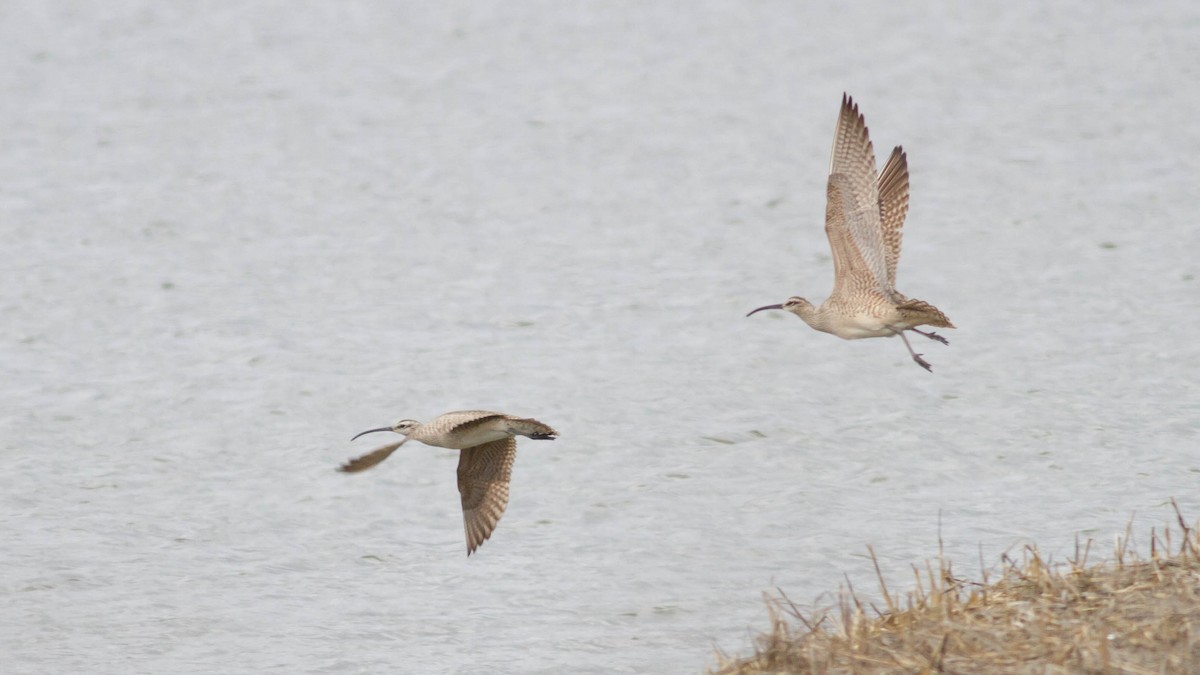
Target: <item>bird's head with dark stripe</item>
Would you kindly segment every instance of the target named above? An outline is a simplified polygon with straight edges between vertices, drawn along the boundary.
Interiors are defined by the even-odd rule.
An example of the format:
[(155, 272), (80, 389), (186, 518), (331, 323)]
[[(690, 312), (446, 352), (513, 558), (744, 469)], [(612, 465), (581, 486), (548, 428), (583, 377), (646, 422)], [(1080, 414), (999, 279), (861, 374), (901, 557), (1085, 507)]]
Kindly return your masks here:
[(420, 426), (420, 422), (409, 419), (405, 419), (397, 422), (391, 426), (372, 429), (361, 432), (352, 438), (352, 441), (363, 435), (379, 432), (389, 431), (406, 436), (416, 428)]
[(746, 315), (748, 317), (760, 311), (767, 310), (781, 310), (790, 312), (799, 316), (805, 311), (813, 308), (812, 304), (807, 300), (801, 297), (793, 296), (784, 303), (769, 305), (757, 308)]

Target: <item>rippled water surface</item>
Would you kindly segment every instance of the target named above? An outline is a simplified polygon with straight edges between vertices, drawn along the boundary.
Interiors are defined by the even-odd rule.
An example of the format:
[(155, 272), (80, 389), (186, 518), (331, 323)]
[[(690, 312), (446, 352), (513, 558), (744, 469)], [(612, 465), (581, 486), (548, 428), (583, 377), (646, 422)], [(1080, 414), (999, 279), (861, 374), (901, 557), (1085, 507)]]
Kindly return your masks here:
[[(1132, 516), (1138, 533), (1169, 520), (1168, 497), (1200, 518), (1200, 238), (1196, 206), (1200, 201), (1200, 6), (1186, 2), (1099, 7), (1090, 3), (857, 4), (767, 3), (156, 3), (129, 1), (103, 4), (8, 2), (0, 16), (0, 514), (0, 655), (6, 672), (694, 672), (714, 663), (713, 647), (740, 653), (767, 624), (761, 593), (778, 586), (797, 602), (825, 604), (844, 578), (872, 589), (869, 543), (898, 589), (944, 539), (947, 555), (969, 571), (1033, 540), (1062, 560), (1079, 536), (1106, 550)], [(838, 341), (780, 313), (743, 314), (798, 293), (820, 301), (833, 283), (822, 223), (829, 142), (842, 91), (860, 100), (880, 156), (904, 143), (914, 186), (899, 288), (939, 306), (958, 324), (950, 346), (919, 344), (936, 371), (925, 374), (895, 340)], [(508, 510), (492, 541), (465, 557), (453, 452), (412, 444), (370, 473), (347, 477), (332, 470), (379, 439), (347, 440), (364, 429), (467, 407), (535, 416), (562, 432), (555, 443), (522, 441)]]

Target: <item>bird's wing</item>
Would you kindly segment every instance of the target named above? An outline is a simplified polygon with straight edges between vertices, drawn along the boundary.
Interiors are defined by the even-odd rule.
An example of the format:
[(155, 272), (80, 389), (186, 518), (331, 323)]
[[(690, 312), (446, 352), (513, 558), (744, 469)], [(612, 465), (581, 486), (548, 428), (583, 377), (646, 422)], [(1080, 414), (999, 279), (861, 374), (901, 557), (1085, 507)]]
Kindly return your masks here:
[(452, 434), (465, 433), (472, 429), (488, 423), (494, 420), (508, 418), (504, 414), (488, 411), (472, 410), (474, 411), (456, 411), (443, 414), (433, 420), (426, 426), (437, 433)]
[(901, 251), (904, 224), (909, 204), (909, 176), (906, 155), (901, 146), (896, 146), (879, 176), (878, 182), (879, 206), (888, 282), (894, 289), (896, 277), (896, 270)]
[(827, 192), (826, 231), (835, 260), (835, 278), (834, 297), (853, 288), (875, 289), (889, 291), (883, 235), (880, 220), (879, 196), (873, 148), (864, 119), (850, 97), (844, 95), (834, 141)]
[(399, 442), (383, 446), (367, 454), (349, 461), (342, 465), (339, 470), (343, 472), (360, 472), (373, 467), (383, 461), (408, 439)]
[(461, 497), (468, 555), (472, 554), (481, 544), (491, 536), (506, 508), (509, 496), (509, 485), (516, 454), (516, 440), (509, 437), (481, 445), (461, 450), (458, 468), (458, 486)]

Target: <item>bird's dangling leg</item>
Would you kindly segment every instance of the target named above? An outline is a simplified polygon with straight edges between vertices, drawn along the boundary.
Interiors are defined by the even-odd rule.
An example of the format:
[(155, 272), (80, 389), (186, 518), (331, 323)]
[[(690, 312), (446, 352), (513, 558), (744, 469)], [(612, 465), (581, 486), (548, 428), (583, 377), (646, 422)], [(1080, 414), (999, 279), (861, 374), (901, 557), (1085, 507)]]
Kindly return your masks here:
[(896, 331), (896, 334), (900, 336), (904, 342), (914, 361), (926, 370), (932, 372), (931, 365), (922, 358), (922, 354), (919, 354), (914, 351), (903, 331)]
[(915, 328), (910, 328), (912, 331), (939, 342), (945, 345), (949, 345), (949, 341), (944, 337), (939, 335), (934, 332), (926, 332), (919, 330)]

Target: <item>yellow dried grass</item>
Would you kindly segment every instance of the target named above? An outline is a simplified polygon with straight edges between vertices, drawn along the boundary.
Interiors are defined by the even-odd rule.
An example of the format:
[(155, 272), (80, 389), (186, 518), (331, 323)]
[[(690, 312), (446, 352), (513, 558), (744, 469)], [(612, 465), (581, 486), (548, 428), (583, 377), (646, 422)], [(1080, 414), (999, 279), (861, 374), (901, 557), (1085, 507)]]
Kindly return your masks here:
[(1000, 578), (976, 583), (960, 578), (942, 556), (922, 569), (914, 567), (916, 585), (902, 601), (891, 593), (875, 563), (885, 609), (867, 607), (851, 586), (841, 590), (837, 606), (805, 615), (780, 591), (778, 597), (767, 597), (772, 630), (760, 637), (754, 656), (734, 660), (718, 653), (717, 675), (746, 675), (764, 673), (1038, 673), (1200, 673), (1200, 538), (1195, 527), (1189, 527), (1172, 499), (1181, 536), (1177, 545), (1172, 541), (1174, 528), (1151, 532), (1150, 558), (1144, 560), (1129, 550), (1131, 527), (1118, 541), (1113, 560), (1088, 567), (1091, 540), (1064, 566), (1050, 566), (1034, 546), (1026, 546), (1019, 562), (1006, 555)]

